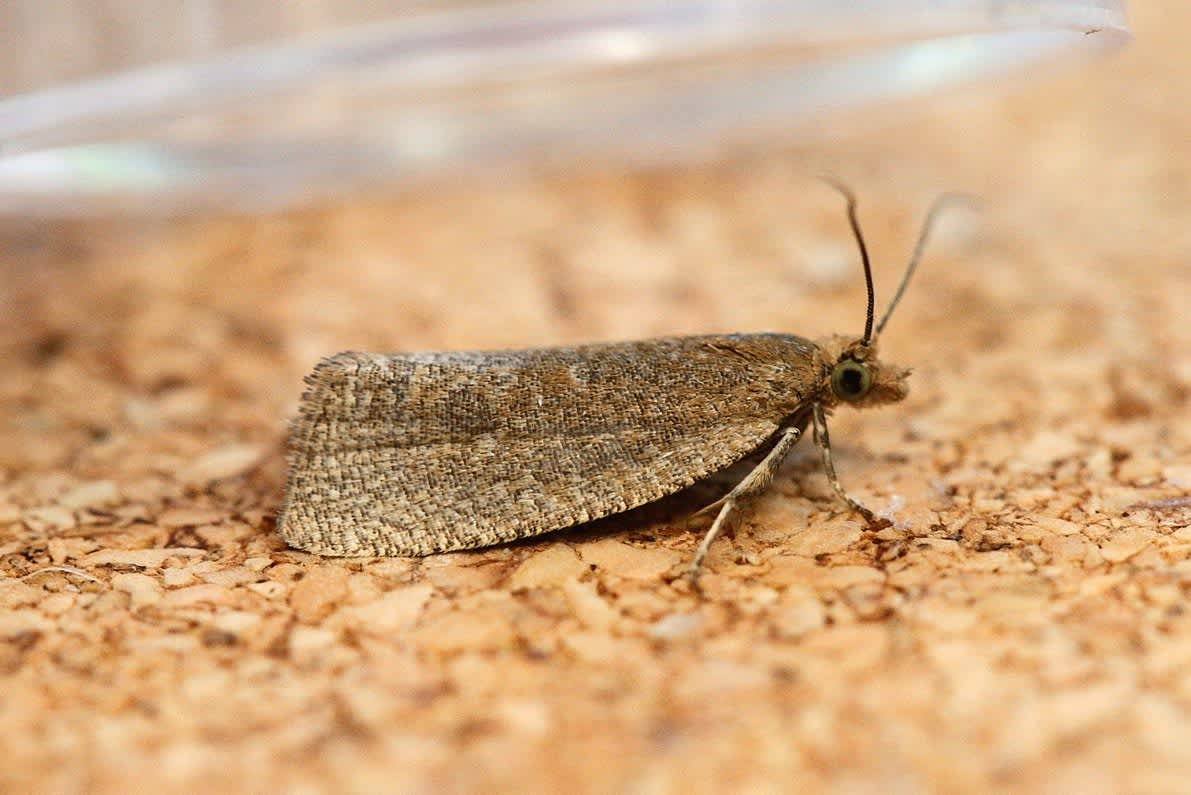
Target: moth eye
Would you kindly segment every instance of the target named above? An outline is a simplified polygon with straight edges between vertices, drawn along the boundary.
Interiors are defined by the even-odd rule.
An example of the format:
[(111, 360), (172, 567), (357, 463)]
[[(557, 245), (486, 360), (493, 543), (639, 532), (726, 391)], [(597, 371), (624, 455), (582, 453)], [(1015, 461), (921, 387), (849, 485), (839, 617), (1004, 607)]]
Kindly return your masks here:
[(869, 368), (862, 364), (853, 360), (846, 360), (836, 365), (833, 370), (831, 382), (833, 391), (841, 399), (847, 401), (854, 401), (863, 397), (870, 390), (872, 378)]

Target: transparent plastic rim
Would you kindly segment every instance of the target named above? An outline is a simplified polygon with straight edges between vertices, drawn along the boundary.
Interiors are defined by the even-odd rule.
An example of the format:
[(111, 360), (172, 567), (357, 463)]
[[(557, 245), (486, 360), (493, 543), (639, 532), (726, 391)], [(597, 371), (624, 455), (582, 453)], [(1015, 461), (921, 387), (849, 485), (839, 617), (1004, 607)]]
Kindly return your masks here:
[[(227, 53), (204, 61), (155, 66), (0, 100), (0, 211), (64, 211), (96, 205), (191, 206), (208, 203), (254, 209), (375, 183), (415, 183), (477, 169), (594, 159), (647, 162), (697, 157), (726, 139), (758, 130), (790, 130), (834, 111), (918, 95), (1019, 69), (1065, 54), (1096, 54), (1122, 45), (1130, 36), (1120, 0), (948, 0), (776, 2), (772, 0), (654, 0), (629, 4), (556, 3), (487, 10), (444, 11)], [(310, 97), (326, 96), (330, 88), (352, 112), (321, 119), (292, 112)], [(781, 53), (747, 68), (723, 68), (735, 58), (745, 61), (759, 52)]]

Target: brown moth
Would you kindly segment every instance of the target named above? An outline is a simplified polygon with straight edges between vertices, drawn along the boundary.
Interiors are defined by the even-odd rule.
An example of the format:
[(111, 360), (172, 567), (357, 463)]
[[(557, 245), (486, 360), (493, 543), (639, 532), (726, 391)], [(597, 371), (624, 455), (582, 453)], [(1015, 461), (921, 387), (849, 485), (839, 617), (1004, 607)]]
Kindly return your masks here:
[(719, 510), (692, 561), (688, 574), (696, 576), (707, 550), (738, 501), (766, 490), (788, 452), (811, 425), (830, 485), (849, 506), (871, 522), (874, 514), (842, 489), (832, 463), (826, 417), (839, 405), (865, 408), (903, 400), (909, 370), (878, 360), (876, 341), (917, 265), (941, 201), (932, 208), (897, 292), (874, 332), (874, 297), (870, 262), (855, 213), (856, 200), (844, 186), (834, 185), (846, 196), (849, 221), (860, 250), (868, 291), (866, 326), (861, 337), (834, 336), (814, 341), (787, 334), (762, 333), (694, 336), (528, 350), (391, 354), (344, 352), (321, 361), (310, 376), (291, 434), (287, 491), (279, 522), (280, 532), (293, 547), (328, 556), (422, 555), (482, 547), (530, 537), (623, 512), (679, 491), (757, 452), (767, 455), (731, 492), (704, 511)]

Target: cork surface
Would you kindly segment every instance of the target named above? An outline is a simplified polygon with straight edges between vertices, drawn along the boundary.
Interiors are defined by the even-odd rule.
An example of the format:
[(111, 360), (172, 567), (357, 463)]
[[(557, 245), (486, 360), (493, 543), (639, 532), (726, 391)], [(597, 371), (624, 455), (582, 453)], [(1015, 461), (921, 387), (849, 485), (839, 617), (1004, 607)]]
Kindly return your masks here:
[[(1124, 56), (990, 92), (943, 98), (912, 119), (857, 127), (825, 145), (755, 157), (712, 169), (633, 176), (599, 175), (457, 187), (260, 219), (58, 225), (8, 219), (0, 227), (0, 726), (0, 791), (246, 791), (921, 792), (1180, 792), (1191, 776), (1191, 411), (1191, 143), (1191, 9), (1169, 0), (1135, 8), (1139, 40)], [(483, 551), (410, 559), (322, 559), (287, 549), (273, 528), (284, 480), (282, 441), (306, 371), (335, 350), (474, 350), (718, 331), (859, 332), (864, 290), (838, 196), (805, 176), (823, 169), (843, 175), (859, 193), (883, 302), (896, 279), (923, 210), (940, 189), (978, 193), (984, 213), (951, 217), (881, 342), (886, 356), (914, 368), (907, 401), (880, 410), (838, 415), (831, 431), (841, 481), (893, 525), (872, 533), (834, 501), (810, 444), (799, 444), (769, 493), (750, 505), (708, 558), (700, 601), (680, 578), (700, 533), (650, 515)]]

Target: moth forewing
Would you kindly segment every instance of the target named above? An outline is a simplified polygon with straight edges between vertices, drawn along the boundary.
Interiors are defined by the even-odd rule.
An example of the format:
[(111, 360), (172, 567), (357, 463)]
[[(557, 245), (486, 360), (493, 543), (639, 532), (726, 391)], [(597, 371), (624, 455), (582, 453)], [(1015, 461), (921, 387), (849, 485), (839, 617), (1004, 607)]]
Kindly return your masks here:
[(279, 527), (293, 546), (327, 555), (418, 555), (478, 547), (528, 537), (618, 513), (673, 494), (742, 459), (775, 435), (785, 418), (807, 399), (815, 362), (815, 344), (786, 334), (700, 336), (522, 351), (401, 354), (342, 353), (321, 362), (310, 377), (290, 439), (290, 474)]

